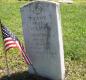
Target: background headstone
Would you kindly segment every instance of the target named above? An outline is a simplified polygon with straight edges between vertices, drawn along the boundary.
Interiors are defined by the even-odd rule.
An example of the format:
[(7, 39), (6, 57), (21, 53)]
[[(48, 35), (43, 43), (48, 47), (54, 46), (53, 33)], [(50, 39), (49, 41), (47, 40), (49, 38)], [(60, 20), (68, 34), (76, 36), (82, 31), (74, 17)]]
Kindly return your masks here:
[(36, 1), (52, 1), (50, 0), (33, 0)]
[(73, 0), (59, 0), (59, 2), (68, 3), (73, 3)]
[[(54, 80), (64, 80), (64, 58), (63, 45), (62, 36), (60, 18), (59, 4), (49, 2), (45, 1), (36, 1), (25, 5), (21, 8), (22, 19), (23, 27), (25, 42), (26, 50), (33, 64), (39, 75), (40, 75), (50, 78)], [(30, 67), (29, 69), (30, 73), (34, 73), (34, 72)]]

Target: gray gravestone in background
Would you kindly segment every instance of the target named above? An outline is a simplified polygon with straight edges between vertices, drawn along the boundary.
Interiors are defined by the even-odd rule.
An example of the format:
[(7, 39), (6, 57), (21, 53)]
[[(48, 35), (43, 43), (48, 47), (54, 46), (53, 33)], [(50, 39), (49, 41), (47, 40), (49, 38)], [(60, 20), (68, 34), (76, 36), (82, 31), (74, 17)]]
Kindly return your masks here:
[(73, 3), (73, 0), (63, 0), (63, 2), (68, 3)]
[(68, 3), (73, 3), (73, 0), (59, 0), (59, 2)]
[[(39, 75), (40, 75), (50, 78), (54, 80), (64, 80), (64, 62), (63, 45), (61, 29), (60, 17), (59, 10), (59, 4), (54, 3), (45, 1), (35, 1), (23, 6), (21, 9), (22, 19), (23, 27), (25, 42), (26, 50), (31, 60)], [(29, 69), (30, 73), (34, 73), (32, 69), (30, 67)]]

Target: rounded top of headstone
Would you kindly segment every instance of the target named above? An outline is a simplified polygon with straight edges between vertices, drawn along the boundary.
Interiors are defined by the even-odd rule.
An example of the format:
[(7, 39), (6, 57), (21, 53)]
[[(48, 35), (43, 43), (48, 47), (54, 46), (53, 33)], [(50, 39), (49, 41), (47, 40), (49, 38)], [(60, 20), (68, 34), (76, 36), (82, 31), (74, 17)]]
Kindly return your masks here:
[(42, 3), (49, 4), (58, 5), (60, 4), (53, 1), (48, 1), (44, 0), (46, 1), (42, 0), (41, 1), (39, 0), (36, 1), (32, 1), (28, 3), (27, 3), (20, 7), (21, 9), (25, 7), (28, 7), (28, 5), (31, 5), (35, 3)]

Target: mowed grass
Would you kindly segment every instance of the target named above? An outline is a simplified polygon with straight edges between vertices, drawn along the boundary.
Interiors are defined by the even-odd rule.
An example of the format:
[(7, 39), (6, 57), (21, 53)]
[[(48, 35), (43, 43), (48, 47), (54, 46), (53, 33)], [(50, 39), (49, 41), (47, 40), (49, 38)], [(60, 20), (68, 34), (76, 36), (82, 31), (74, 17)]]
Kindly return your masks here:
[[(2, 23), (6, 25), (11, 31), (12, 32), (16, 35), (17, 35), (17, 37), (21, 40), (19, 41), (23, 42), (23, 38), (22, 27), (21, 21), (20, 10), (20, 6), (26, 2), (18, 3), (20, 2), (1, 2), (0, 5), (0, 18), (2, 21)], [(8, 53), (7, 51), (8, 65), (9, 63), (10, 73), (13, 73), (19, 71), (25, 70), (27, 68), (25, 62), (24, 64), (24, 59), (23, 61), (22, 57), (19, 52), (18, 49), (11, 49)], [(0, 76), (2, 76), (6, 74), (6, 66), (5, 59), (5, 55), (3, 51), (3, 45), (2, 36), (1, 36), (0, 37), (0, 44), (1, 42), (0, 49)], [(0, 34), (1, 35), (1, 33)]]
[[(64, 45), (65, 61), (65, 67), (66, 71), (65, 80), (86, 80), (86, 27), (85, 29), (86, 25), (86, 3), (75, 3), (73, 4), (61, 4), (61, 13), (62, 23), (63, 37)], [(11, 31), (18, 36), (21, 42), (24, 42), (22, 30), (21, 16), (20, 13), (20, 6), (24, 4), (25, 3), (27, 2), (15, 2), (17, 1), (12, 2), (9, 0), (9, 2), (3, 2), (5, 1), (0, 2), (0, 18), (4, 24), (6, 24)], [(9, 68), (10, 66), (10, 73), (12, 73), (22, 71), (27, 69), (27, 66), (22, 59), (22, 58), (18, 50), (16, 49), (12, 49), (7, 53)], [(6, 70), (5, 59), (3, 49), (3, 43), (1, 35), (0, 37), (0, 44), (1, 42), (0, 49), (0, 77), (4, 75), (6, 75)]]
[(85, 15), (86, 11), (86, 4), (77, 3), (75, 4), (65, 4), (61, 6), (62, 19), (63, 33), (64, 39), (63, 37), (64, 41), (64, 44), (65, 58), (66, 74), (66, 80), (86, 80), (86, 38), (85, 40), (86, 36), (86, 13)]

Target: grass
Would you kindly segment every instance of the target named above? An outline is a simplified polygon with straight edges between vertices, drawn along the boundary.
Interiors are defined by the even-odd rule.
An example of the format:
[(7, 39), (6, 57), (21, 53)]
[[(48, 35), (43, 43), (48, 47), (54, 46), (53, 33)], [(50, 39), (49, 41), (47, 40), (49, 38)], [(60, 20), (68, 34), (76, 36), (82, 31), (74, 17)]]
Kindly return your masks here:
[[(66, 75), (64, 76), (66, 76), (65, 80), (86, 80), (86, 50), (85, 51), (86, 47), (86, 27), (85, 29), (86, 25), (86, 2), (83, 3), (81, 2), (78, 3), (70, 4), (61, 4), (61, 10), (62, 24), (64, 45), (65, 59)], [(24, 42), (23, 37), (21, 21), (20, 8), (20, 6), (24, 4), (25, 3), (27, 2), (18, 2), (15, 0), (13, 0), (13, 3), (12, 0), (9, 0), (9, 2), (4, 2), (7, 0), (0, 0), (0, 18), (4, 24), (6, 24), (10, 30), (16, 34), (22, 42)], [(11, 73), (18, 72), (25, 70), (27, 70), (27, 66), (22, 59), (22, 58), (18, 50), (16, 49), (11, 49), (7, 54), (9, 66), (10, 66), (10, 71)], [(1, 77), (5, 75), (6, 75), (6, 70), (4, 54), (3, 50), (3, 46), (1, 36), (0, 37), (0, 44), (1, 42), (0, 49), (0, 77)], [(75, 1), (77, 2), (77, 0)], [(79, 1), (81, 0), (78, 0)]]
[(2, 77), (0, 80), (8, 80), (6, 79), (13, 80), (51, 80), (48, 78), (37, 75), (29, 74), (28, 71), (24, 71), (22, 72), (15, 73), (10, 75), (10, 77), (6, 76)]
[[(23, 36), (22, 38), (23, 34), (22, 31), (21, 18), (20, 13), (20, 9), (19, 9), (21, 5), (25, 3), (25, 2), (20, 3), (18, 2), (0, 2), (0, 18), (2, 21), (2, 23), (6, 24), (11, 31), (18, 36), (21, 41), (23, 42)], [(19, 51), (16, 49), (11, 49), (7, 54), (9, 66), (10, 66), (10, 72), (13, 73), (17, 71), (21, 71), (26, 69), (26, 65), (22, 59), (22, 57), (20, 55)], [(6, 70), (5, 59), (3, 50), (3, 46), (2, 42), (3, 42), (1, 38), (1, 35), (0, 37), (0, 44), (1, 42), (0, 49), (0, 76), (4, 76), (2, 75), (6, 74)], [(25, 66), (22, 66), (23, 65)]]
[(86, 31), (85, 26), (86, 28), (86, 22), (85, 17), (86, 19), (86, 14), (85, 14), (86, 12), (85, 7), (86, 9), (86, 4), (77, 3), (75, 4), (65, 4), (61, 6), (62, 20), (63, 31), (64, 41), (65, 58), (66, 72), (67, 73), (66, 76), (67, 74), (66, 80), (85, 80), (86, 78), (86, 58), (85, 60), (86, 56), (85, 54), (86, 52), (86, 44), (85, 46), (86, 40)]

